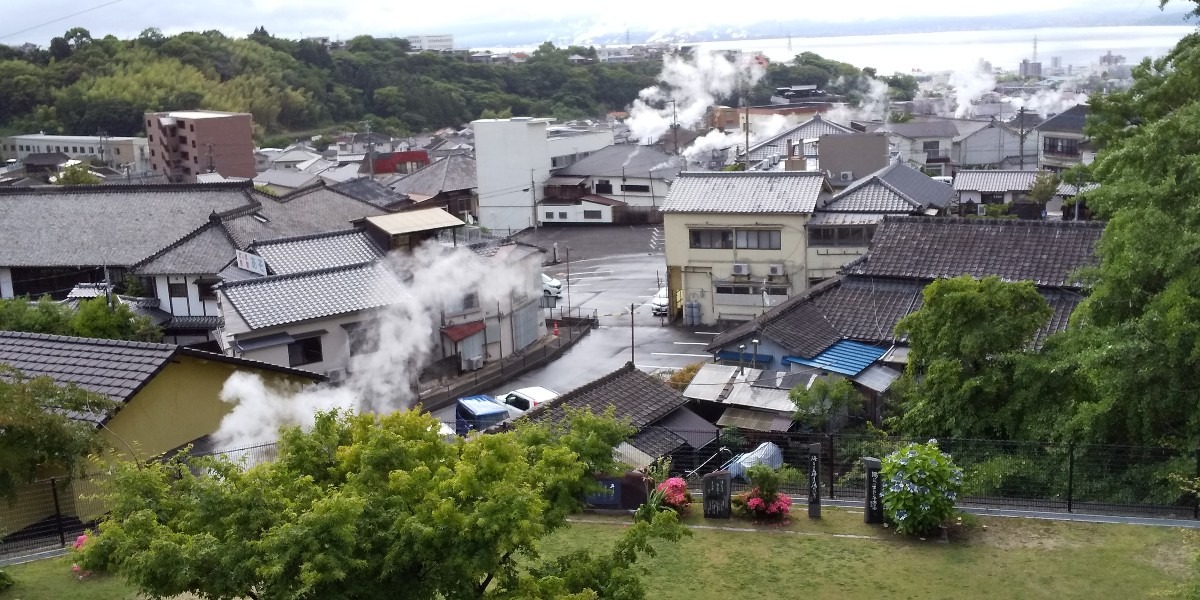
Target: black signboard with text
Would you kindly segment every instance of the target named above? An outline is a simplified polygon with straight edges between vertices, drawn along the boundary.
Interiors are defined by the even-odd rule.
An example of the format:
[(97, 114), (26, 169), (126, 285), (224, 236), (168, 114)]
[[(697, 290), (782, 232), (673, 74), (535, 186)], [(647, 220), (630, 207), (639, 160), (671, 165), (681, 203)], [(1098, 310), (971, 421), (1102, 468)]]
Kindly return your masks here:
[(866, 478), (866, 485), (867, 491), (864, 510), (864, 521), (868, 524), (883, 524), (882, 484), (881, 463), (879, 459), (871, 457), (863, 457), (863, 462)]
[(702, 483), (703, 507), (704, 518), (712, 518), (727, 519), (731, 517), (731, 474), (727, 471), (717, 471), (704, 475)]
[(809, 517), (819, 519), (821, 515), (820, 490), (820, 463), (821, 443), (809, 445), (808, 482), (809, 486), (808, 509)]

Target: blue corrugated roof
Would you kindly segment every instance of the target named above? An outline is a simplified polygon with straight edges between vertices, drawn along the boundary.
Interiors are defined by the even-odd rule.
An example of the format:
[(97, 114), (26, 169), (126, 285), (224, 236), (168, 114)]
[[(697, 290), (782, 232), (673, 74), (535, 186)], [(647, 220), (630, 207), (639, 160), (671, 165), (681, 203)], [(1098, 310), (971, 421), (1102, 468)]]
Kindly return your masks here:
[(774, 357), (769, 354), (740, 353), (736, 351), (723, 351), (716, 354), (717, 359), (726, 363), (735, 363), (741, 361), (747, 364), (756, 364), (766, 365), (771, 363)]
[(479, 416), (490, 415), (500, 413), (507, 413), (507, 409), (502, 405), (491, 399), (489, 396), (478, 395), (461, 398), (458, 401), (460, 405), (469, 410), (472, 415)]
[(857, 375), (881, 357), (888, 349), (847, 340), (842, 340), (823, 351), (811, 360), (795, 357), (785, 357), (783, 362), (805, 365), (853, 377)]

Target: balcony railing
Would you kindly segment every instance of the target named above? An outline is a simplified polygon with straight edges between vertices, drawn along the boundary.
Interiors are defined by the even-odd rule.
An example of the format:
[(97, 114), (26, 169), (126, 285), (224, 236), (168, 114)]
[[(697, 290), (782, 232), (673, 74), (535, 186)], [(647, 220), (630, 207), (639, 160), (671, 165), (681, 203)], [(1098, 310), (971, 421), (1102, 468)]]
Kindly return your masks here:
[(926, 162), (944, 162), (950, 159), (950, 149), (928, 149), (924, 151), (926, 159)]

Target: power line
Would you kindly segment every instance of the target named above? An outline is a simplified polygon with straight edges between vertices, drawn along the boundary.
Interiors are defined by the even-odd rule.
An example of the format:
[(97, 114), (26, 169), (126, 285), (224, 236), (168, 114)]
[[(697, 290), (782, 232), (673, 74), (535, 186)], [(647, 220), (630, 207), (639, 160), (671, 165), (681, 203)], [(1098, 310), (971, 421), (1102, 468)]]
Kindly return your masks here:
[(85, 9), (30, 27), (7, 34), (0, 35), (0, 39), (5, 39), (42, 28), (42, 27), (73, 18), (80, 15), (116, 4), (124, 0), (111, 0), (93, 7)]

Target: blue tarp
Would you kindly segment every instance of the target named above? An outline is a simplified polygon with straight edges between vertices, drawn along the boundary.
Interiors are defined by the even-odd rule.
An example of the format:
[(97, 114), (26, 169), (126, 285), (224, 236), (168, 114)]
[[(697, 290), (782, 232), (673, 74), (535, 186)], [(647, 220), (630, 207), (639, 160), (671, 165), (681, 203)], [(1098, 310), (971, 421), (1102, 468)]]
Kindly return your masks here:
[(739, 478), (748, 480), (746, 473), (748, 468), (757, 464), (765, 464), (773, 468), (777, 469), (783, 465), (782, 453), (779, 447), (770, 442), (764, 442), (752, 451), (747, 453), (739, 454), (723, 465), (722, 469), (728, 471), (734, 479)]
[(509, 415), (507, 408), (489, 396), (483, 395), (460, 398), (457, 403), (455, 432), (459, 435), (464, 435), (473, 430), (481, 430), (504, 421)]
[(717, 359), (726, 363), (736, 363), (740, 361), (747, 365), (756, 364), (762, 366), (768, 365), (773, 361), (774, 357), (769, 354), (740, 353), (740, 360), (738, 351), (723, 351), (716, 354)]
[(782, 362), (809, 366), (853, 377), (857, 375), (881, 357), (888, 349), (847, 340), (843, 340), (836, 343), (813, 358), (809, 359), (794, 357), (785, 357)]

